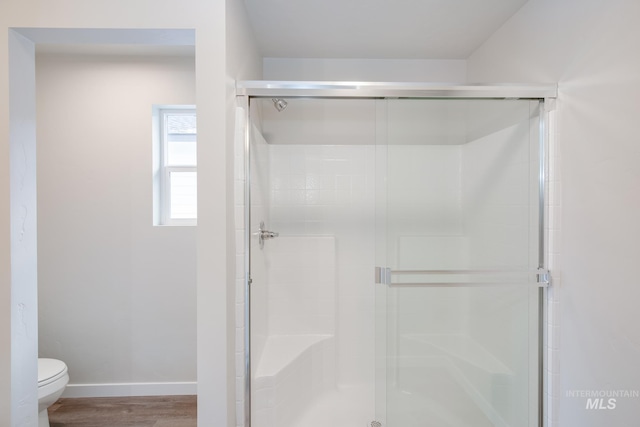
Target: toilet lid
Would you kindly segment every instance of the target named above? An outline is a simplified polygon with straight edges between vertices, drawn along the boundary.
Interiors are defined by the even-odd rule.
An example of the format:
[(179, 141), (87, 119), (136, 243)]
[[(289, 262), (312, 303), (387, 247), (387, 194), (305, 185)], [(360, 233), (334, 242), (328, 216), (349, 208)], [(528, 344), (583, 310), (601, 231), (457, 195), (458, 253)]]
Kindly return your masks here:
[(38, 383), (40, 386), (55, 380), (65, 374), (67, 370), (66, 364), (60, 360), (44, 358), (38, 358)]

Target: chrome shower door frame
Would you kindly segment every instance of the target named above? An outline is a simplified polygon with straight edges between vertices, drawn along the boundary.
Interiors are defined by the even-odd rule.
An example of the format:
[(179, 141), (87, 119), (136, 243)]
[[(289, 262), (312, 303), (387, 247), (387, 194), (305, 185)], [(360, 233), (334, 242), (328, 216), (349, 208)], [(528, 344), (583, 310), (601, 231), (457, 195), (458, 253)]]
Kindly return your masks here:
[[(526, 84), (504, 84), (500, 85), (378, 82), (282, 81), (237, 81), (236, 86), (236, 93), (238, 104), (245, 111), (244, 146), (244, 305), (244, 427), (251, 427), (251, 280), (251, 169), (250, 164), (251, 128), (251, 99), (308, 98), (323, 99), (383, 99), (387, 98), (418, 99), (520, 99), (540, 102), (539, 154), (540, 158), (538, 195), (539, 199), (539, 241), (538, 268), (545, 271), (547, 263), (545, 245), (547, 240), (544, 220), (546, 207), (547, 152), (548, 134), (546, 101), (557, 99), (557, 84), (530, 85)], [(539, 287), (538, 363), (538, 426), (543, 427), (545, 417), (544, 398), (545, 344), (546, 340), (545, 327), (547, 307), (547, 299), (546, 286)]]

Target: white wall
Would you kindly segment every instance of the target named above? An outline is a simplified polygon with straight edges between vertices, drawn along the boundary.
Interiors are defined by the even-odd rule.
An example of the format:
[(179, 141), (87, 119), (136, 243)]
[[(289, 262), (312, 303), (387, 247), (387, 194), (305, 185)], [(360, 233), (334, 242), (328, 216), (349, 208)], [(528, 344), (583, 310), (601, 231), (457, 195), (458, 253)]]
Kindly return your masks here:
[(640, 258), (639, 229), (640, 148), (637, 131), (638, 99), (640, 95), (640, 51), (636, 48), (640, 35), (636, 20), (640, 13), (640, 3), (623, 0), (604, 2), (593, 0), (531, 0), (468, 59), (468, 76), (471, 81), (559, 82), (556, 138), (558, 151), (550, 154), (559, 180), (552, 189), (551, 203), (560, 203), (560, 215), (549, 219), (556, 229), (551, 243), (554, 309), (550, 339), (555, 359), (549, 368), (553, 407), (549, 417), (554, 426), (574, 426), (633, 425), (640, 417), (640, 402), (638, 398), (618, 398), (615, 410), (587, 410), (585, 397), (572, 397), (567, 394), (577, 390), (640, 390), (640, 373), (637, 362), (640, 358), (640, 331), (637, 320), (637, 303), (639, 297), (637, 262)]
[(86, 384), (191, 382), (195, 393), (196, 367), (196, 227), (165, 227), (152, 225), (152, 151), (151, 106), (155, 104), (195, 104), (195, 62), (193, 56), (171, 56), (63, 54), (38, 54), (36, 59), (38, 158), (38, 258), (39, 356), (57, 358), (66, 362), (70, 372), (69, 392), (84, 393), (73, 386)]
[(6, 145), (9, 162), (7, 169), (9, 180), (5, 189), (10, 191), (6, 200), (10, 200), (10, 227), (6, 227), (10, 233), (6, 239), (10, 267), (3, 271), (10, 272), (10, 282), (0, 288), (8, 290), (6, 296), (11, 303), (5, 321), (10, 325), (3, 348), (11, 348), (6, 361), (10, 370), (2, 380), (4, 398), (10, 399), (7, 411), (0, 414), (0, 423), (9, 425), (8, 417), (19, 420), (26, 425), (36, 425), (37, 381), (37, 305), (35, 300), (37, 279), (36, 226), (35, 121), (35, 86), (31, 83), (35, 80), (34, 48), (31, 42), (18, 34), (10, 31), (8, 45), (12, 61), (9, 67), (9, 77), (12, 84), (9, 105), (9, 139), (10, 143)]
[(263, 79), (268, 80), (336, 81), (375, 81), (402, 82), (406, 81), (423, 82), (466, 82), (466, 61), (462, 60), (393, 60), (371, 59), (336, 59), (292, 58), (264, 58), (264, 66)]
[[(10, 267), (12, 238), (11, 230), (15, 231), (13, 242), (19, 242), (21, 225), (9, 219), (10, 185), (20, 190), (20, 182), (9, 180), (10, 160), (10, 146), (17, 147), (20, 142), (33, 143), (35, 138), (28, 133), (35, 125), (34, 79), (29, 77), (34, 58), (33, 44), (54, 38), (64, 39), (63, 43), (93, 42), (84, 29), (98, 28), (103, 41), (117, 39), (121, 42), (131, 41), (145, 29), (193, 29), (197, 34), (196, 57), (196, 102), (199, 115), (208, 119), (199, 122), (199, 200), (197, 286), (198, 292), (198, 365), (199, 421), (205, 425), (234, 425), (232, 404), (234, 387), (228, 367), (233, 363), (232, 330), (229, 326), (228, 273), (227, 252), (233, 248), (226, 233), (232, 221), (219, 201), (232, 191), (232, 183), (228, 179), (226, 132), (225, 51), (225, 4), (220, 2), (183, 1), (178, 4), (170, 0), (139, 2), (133, 8), (130, 2), (119, 0), (100, 4), (74, 0), (64, 0), (55, 4), (44, 1), (23, 2), (10, 0), (0, 3), (0, 130), (0, 163), (4, 172), (0, 175), (0, 261), (2, 268), (0, 302), (5, 307), (0, 324), (0, 347), (13, 350), (11, 356), (2, 353), (0, 361), (0, 402), (4, 409), (0, 414), (0, 425), (32, 426), (37, 412), (37, 400), (35, 379), (37, 363), (37, 338), (37, 306), (36, 283), (35, 279), (19, 280), (15, 274), (19, 266)], [(152, 34), (142, 43), (151, 44), (170, 44), (175, 41), (169, 32), (144, 30), (143, 34)], [(37, 34), (21, 30), (26, 36), (21, 43), (12, 42), (11, 55), (8, 47), (10, 38), (16, 39), (15, 33), (8, 30), (13, 27), (54, 28)], [(25, 162), (32, 174), (35, 169), (35, 154), (26, 150)], [(26, 102), (25, 115), (21, 118), (15, 105), (18, 100)], [(22, 189), (26, 192), (33, 191), (35, 182), (23, 181), (28, 186)], [(23, 234), (30, 239), (36, 228), (31, 227)], [(25, 254), (35, 257), (35, 245)], [(24, 387), (11, 389), (12, 381)], [(10, 66), (17, 70), (9, 79)], [(239, 56), (247, 51), (236, 51)]]

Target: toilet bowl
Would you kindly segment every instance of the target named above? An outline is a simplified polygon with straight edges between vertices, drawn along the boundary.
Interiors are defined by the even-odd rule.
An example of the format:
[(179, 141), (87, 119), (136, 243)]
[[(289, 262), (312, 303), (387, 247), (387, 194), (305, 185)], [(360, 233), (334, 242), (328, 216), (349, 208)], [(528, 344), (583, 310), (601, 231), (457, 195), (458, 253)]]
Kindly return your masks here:
[(50, 427), (47, 408), (57, 401), (62, 394), (69, 380), (68, 371), (66, 364), (60, 360), (44, 358), (38, 358), (38, 397), (39, 427)]

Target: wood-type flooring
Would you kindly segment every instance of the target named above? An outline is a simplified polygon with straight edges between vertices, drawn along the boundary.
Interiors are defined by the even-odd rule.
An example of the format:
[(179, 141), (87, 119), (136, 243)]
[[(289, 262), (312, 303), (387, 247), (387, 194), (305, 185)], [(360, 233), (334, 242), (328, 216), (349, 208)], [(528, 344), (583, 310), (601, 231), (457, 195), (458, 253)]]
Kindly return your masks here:
[(95, 398), (61, 398), (49, 408), (50, 427), (197, 427), (197, 401), (196, 396), (153, 396), (151, 397), (117, 397)]

